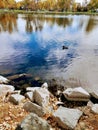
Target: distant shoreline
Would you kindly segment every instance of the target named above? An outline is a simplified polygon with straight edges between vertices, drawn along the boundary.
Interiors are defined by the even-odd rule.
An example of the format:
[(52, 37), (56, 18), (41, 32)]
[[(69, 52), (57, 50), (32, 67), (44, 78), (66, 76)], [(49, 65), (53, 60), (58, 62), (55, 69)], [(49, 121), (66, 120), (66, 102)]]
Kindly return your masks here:
[(27, 10), (29, 11), (25, 10), (10, 10), (4, 9), (0, 9), (0, 13), (12, 13), (25, 14), (39, 14), (52, 15), (98, 15), (98, 12), (64, 12), (50, 11), (31, 11)]

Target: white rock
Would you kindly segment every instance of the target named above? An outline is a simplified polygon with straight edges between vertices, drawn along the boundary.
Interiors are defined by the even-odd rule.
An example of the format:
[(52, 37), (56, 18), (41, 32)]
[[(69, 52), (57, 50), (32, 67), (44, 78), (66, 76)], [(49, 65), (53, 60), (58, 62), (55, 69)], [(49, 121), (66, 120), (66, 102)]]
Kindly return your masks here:
[(28, 87), (27, 86), (26, 91), (30, 91), (34, 92), (36, 90), (40, 88), (41, 87)]
[(43, 107), (44, 107), (48, 106), (49, 102), (50, 94), (48, 90), (44, 88), (40, 88), (34, 91), (34, 101), (39, 105)]
[(21, 123), (20, 126), (19, 124), (15, 130), (50, 130), (50, 126), (47, 122), (47, 121), (39, 117), (35, 114), (34, 113), (30, 113)]
[(97, 114), (98, 114), (98, 104), (94, 104), (91, 109), (92, 111), (93, 112)]
[(33, 102), (34, 100), (33, 96), (33, 92), (28, 92), (24, 95)]
[(64, 103), (60, 101), (56, 101), (58, 102), (54, 102), (56, 103), (54, 104), (59, 106), (60, 105), (64, 105)]
[(10, 81), (6, 78), (0, 75), (0, 84), (7, 83)]
[(48, 89), (48, 85), (46, 81), (44, 84), (43, 83), (41, 87), (44, 88)]
[(89, 101), (87, 104), (88, 107), (92, 107), (94, 105), (93, 102)]
[(68, 128), (69, 129), (74, 129), (76, 126), (79, 119), (82, 115), (83, 112), (79, 111), (81, 110), (75, 109), (71, 109), (63, 107), (60, 106), (54, 113), (54, 115), (53, 113), (54, 118), (60, 127), (64, 128), (64, 129)]
[(92, 96), (97, 99), (98, 99), (98, 90), (94, 91), (90, 93), (91, 95)]
[(16, 90), (15, 89), (14, 94), (20, 94), (21, 92), (21, 90)]
[(59, 95), (63, 93), (59, 90), (58, 89), (56, 95), (60, 96)]
[(2, 94), (6, 94), (8, 92), (13, 92), (15, 90), (14, 86), (10, 85), (0, 84), (0, 96)]
[(23, 107), (26, 111), (35, 113), (36, 114), (41, 117), (45, 114), (44, 109), (40, 106), (36, 104), (29, 101), (25, 103)]
[(18, 104), (23, 100), (25, 99), (25, 97), (19, 94), (13, 94), (9, 97), (9, 101), (12, 102), (12, 103), (17, 105)]
[(87, 91), (80, 87), (76, 87), (78, 88), (67, 88), (63, 93), (66, 99), (72, 101), (89, 101), (90, 97), (89, 93)]

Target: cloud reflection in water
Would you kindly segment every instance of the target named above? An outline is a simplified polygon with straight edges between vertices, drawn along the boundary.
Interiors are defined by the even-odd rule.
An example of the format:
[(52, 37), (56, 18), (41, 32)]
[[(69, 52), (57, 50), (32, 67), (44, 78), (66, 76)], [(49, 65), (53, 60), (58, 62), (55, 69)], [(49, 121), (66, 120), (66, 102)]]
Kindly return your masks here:
[[(15, 23), (17, 23), (17, 27), (16, 31), (12, 30), (12, 33), (7, 32), (1, 31), (0, 36), (0, 41), (2, 41), (0, 45), (0, 73), (8, 75), (25, 72), (26, 73), (31, 73), (35, 76), (40, 76), (44, 78), (44, 79), (57, 78), (61, 80), (66, 80), (66, 86), (75, 86), (82, 85), (86, 87), (88, 90), (88, 86), (92, 87), (92, 85), (95, 90), (96, 89), (98, 82), (97, 78), (98, 76), (98, 39), (96, 35), (94, 34), (98, 34), (98, 18), (93, 16), (66, 16), (60, 18), (60, 16), (58, 17), (43, 17), (23, 15), (18, 15), (18, 16)], [(62, 50), (62, 45), (66, 45), (70, 49), (66, 50)], [(6, 72), (3, 71), (6, 70)]]

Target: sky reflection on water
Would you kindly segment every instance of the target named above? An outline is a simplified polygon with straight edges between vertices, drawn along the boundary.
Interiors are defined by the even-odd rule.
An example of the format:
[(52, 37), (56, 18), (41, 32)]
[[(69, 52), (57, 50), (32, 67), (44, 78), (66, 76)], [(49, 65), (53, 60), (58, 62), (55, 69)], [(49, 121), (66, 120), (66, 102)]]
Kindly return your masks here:
[[(17, 15), (13, 15), (5, 14), (0, 16), (0, 71), (1, 75), (10, 75), (22, 73), (30, 73), (34, 76), (39, 76), (45, 79), (56, 78), (60, 80), (66, 80), (66, 87), (82, 85), (86, 87), (90, 86), (96, 89), (98, 82), (98, 35), (97, 37), (98, 31), (98, 16), (88, 16), (82, 15), (74, 16), (70, 15), (66, 16), (47, 16)], [(69, 49), (65, 50), (61, 50), (63, 45), (67, 45)], [(5, 19), (9, 18), (9, 21)]]

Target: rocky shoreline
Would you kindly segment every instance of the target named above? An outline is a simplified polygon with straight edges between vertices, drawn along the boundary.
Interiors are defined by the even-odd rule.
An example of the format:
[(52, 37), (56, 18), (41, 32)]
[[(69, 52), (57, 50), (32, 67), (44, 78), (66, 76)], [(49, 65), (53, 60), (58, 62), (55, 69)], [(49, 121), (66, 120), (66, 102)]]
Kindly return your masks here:
[[(73, 88), (66, 88), (66, 86), (62, 86), (62, 85), (57, 83), (55, 79), (52, 80), (48, 82), (44, 82), (38, 78), (32, 81), (31, 75), (25, 74), (20, 74), (22, 75), (17, 75), (6, 78), (2, 76), (0, 76), (0, 109), (1, 113), (0, 128), (2, 130), (98, 130), (98, 91), (89, 93), (83, 88), (80, 86)], [(29, 82), (28, 80), (29, 77)]]

